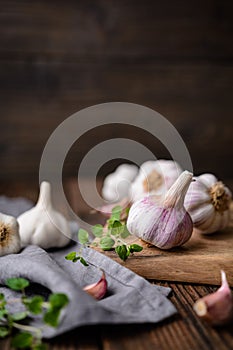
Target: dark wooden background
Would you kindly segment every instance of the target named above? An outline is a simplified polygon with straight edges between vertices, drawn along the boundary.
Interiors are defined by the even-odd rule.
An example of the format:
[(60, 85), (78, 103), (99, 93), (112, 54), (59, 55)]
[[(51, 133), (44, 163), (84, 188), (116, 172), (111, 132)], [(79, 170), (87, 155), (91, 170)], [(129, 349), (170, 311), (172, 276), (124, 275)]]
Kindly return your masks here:
[[(0, 98), (1, 120), (0, 155), (0, 179), (37, 179), (40, 157), (46, 141), (52, 132), (62, 121), (75, 112), (85, 107), (103, 102), (120, 101), (132, 102), (148, 106), (163, 114), (178, 130), (186, 143), (192, 157), (195, 173), (207, 171), (213, 172), (225, 180), (232, 178), (233, 92), (233, 0), (178, 0), (173, 1), (137, 0), (100, 0), (32, 1), (6, 0), (0, 2)], [(134, 129), (99, 128), (94, 134), (83, 138), (65, 166), (65, 175), (74, 175), (77, 164), (93, 144), (112, 137), (122, 137), (122, 132), (128, 137), (139, 140), (155, 151), (156, 157), (166, 157), (166, 152), (163, 147), (142, 133), (135, 133)], [(104, 169), (106, 173), (114, 166), (110, 164)]]

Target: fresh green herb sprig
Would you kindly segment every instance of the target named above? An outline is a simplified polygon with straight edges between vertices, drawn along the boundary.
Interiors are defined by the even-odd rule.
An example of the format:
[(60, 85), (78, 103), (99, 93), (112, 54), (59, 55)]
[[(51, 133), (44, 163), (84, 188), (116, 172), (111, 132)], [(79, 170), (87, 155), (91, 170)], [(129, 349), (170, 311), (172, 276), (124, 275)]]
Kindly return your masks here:
[[(115, 251), (121, 260), (125, 261), (129, 256), (135, 252), (139, 252), (144, 248), (137, 244), (127, 244), (124, 240), (131, 235), (130, 234), (126, 226), (126, 219), (122, 220), (121, 218), (123, 209), (121, 206), (117, 206), (112, 209), (111, 217), (107, 220), (105, 228), (100, 223), (92, 227), (92, 233), (96, 239), (92, 244), (88, 233), (85, 229), (80, 229), (78, 233), (78, 239), (80, 243), (84, 246), (99, 246), (102, 250), (106, 251), (111, 250), (115, 247)], [(82, 254), (82, 249), (78, 253), (74, 252), (69, 253), (65, 258), (74, 262), (80, 261), (84, 266), (88, 266), (87, 262), (83, 259)], [(124, 210), (124, 215), (128, 213), (128, 209)]]
[[(29, 286), (29, 281), (23, 278), (11, 278), (6, 280), (6, 285), (11, 289), (15, 291), (20, 291), (22, 294), (21, 298), (6, 301), (4, 294), (0, 294), (0, 338), (4, 338), (10, 335), (14, 332), (14, 335), (11, 342), (12, 348), (21, 349), (29, 348), (35, 350), (46, 350), (46, 345), (42, 343), (42, 330), (43, 329), (28, 325), (28, 321), (36, 315), (42, 315), (42, 319), (45, 325), (48, 325), (53, 327), (57, 327), (59, 323), (59, 318), (61, 310), (67, 305), (69, 301), (67, 295), (60, 293), (50, 295), (47, 301), (41, 296), (26, 297), (25, 288)], [(24, 305), (25, 309), (24, 311), (16, 313), (11, 313), (6, 305), (13, 303), (14, 302), (20, 302)]]

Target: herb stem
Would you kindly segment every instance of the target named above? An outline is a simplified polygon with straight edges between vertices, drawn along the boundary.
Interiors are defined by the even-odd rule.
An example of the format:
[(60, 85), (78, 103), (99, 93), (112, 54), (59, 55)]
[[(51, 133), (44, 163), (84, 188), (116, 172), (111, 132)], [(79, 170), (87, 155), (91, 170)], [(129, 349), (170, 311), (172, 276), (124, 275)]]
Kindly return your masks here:
[(41, 329), (31, 326), (19, 324), (20, 323), (13, 322), (12, 325), (13, 327), (18, 329), (24, 331), (28, 332), (33, 333), (37, 336), (36, 337), (40, 339), (42, 336), (42, 334)]

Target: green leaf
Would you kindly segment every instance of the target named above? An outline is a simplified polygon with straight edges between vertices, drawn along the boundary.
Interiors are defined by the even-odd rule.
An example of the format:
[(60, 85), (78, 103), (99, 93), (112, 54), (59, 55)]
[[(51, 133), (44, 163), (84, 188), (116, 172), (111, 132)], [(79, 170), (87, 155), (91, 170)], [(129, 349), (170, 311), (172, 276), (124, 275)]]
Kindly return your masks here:
[(27, 298), (23, 300), (24, 304), (27, 306), (28, 310), (34, 314), (40, 314), (42, 311), (42, 305), (44, 301), (44, 298), (41, 296), (34, 296), (33, 298), (29, 299), (27, 299)]
[(5, 309), (5, 305), (8, 303), (6, 302), (4, 294), (1, 293), (0, 296), (0, 310)]
[(102, 237), (103, 233), (103, 226), (100, 224), (98, 224), (92, 227), (92, 232), (95, 237)]
[(44, 314), (44, 315), (43, 319), (45, 323), (53, 327), (57, 327), (59, 322), (60, 309), (55, 309), (57, 308), (53, 309), (54, 308), (50, 309)]
[(49, 302), (53, 309), (54, 308), (58, 308), (60, 309), (69, 303), (69, 299), (68, 298), (65, 294), (59, 293), (54, 293), (49, 296)]
[(23, 349), (29, 347), (29, 349), (32, 345), (33, 341), (33, 337), (30, 333), (26, 332), (22, 332), (13, 337), (11, 344), (12, 346), (16, 348)]
[(4, 338), (9, 335), (10, 331), (9, 328), (5, 327), (0, 327), (0, 338)]
[(19, 321), (24, 319), (28, 316), (27, 312), (18, 312), (20, 313), (11, 314), (11, 317), (13, 321)]
[(129, 249), (130, 253), (137, 252), (139, 252), (143, 250), (143, 247), (139, 245), (135, 244), (133, 244), (129, 246)]
[(46, 344), (40, 343), (42, 344), (37, 344), (33, 346), (33, 350), (46, 350), (47, 348)]
[(4, 318), (8, 313), (8, 310), (7, 309), (3, 309), (1, 310), (0, 311), (0, 319)]
[(129, 250), (128, 250), (126, 245), (120, 245), (122, 246), (117, 246), (115, 249), (116, 253), (117, 253), (121, 260), (125, 261), (128, 257), (130, 253)]
[(6, 285), (13, 290), (17, 291), (22, 290), (23, 290), (27, 287), (29, 286), (29, 281), (23, 278), (10, 278), (6, 280)]
[(121, 214), (122, 210), (122, 207), (120, 206), (116, 206), (112, 209), (111, 218), (112, 219), (113, 219), (117, 221), (120, 221)]
[(123, 232), (120, 233), (120, 237), (123, 239), (128, 238), (126, 237), (130, 236), (130, 233), (125, 225), (123, 227)]
[(109, 250), (114, 246), (115, 242), (111, 237), (103, 237), (100, 241), (100, 246), (102, 250)]
[(66, 261), (67, 260), (69, 260), (74, 261), (72, 260), (76, 259), (76, 254), (78, 253), (74, 252), (71, 252), (65, 256)]
[(85, 266), (89, 266), (89, 265), (83, 257), (80, 257), (80, 262)]
[(78, 239), (81, 244), (85, 244), (89, 242), (89, 235), (87, 231), (83, 229), (79, 229), (78, 234)]
[(112, 225), (111, 230), (111, 234), (114, 235), (120, 235), (124, 230), (124, 225), (119, 221), (115, 220), (113, 224)]

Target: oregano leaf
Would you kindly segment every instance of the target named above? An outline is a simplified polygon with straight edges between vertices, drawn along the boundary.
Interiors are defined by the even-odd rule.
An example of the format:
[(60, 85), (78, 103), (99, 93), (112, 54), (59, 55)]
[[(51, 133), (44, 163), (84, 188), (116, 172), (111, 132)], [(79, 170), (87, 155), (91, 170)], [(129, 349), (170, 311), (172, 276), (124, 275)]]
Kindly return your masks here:
[(49, 296), (49, 300), (48, 300), (52, 308), (58, 308), (60, 309), (65, 306), (69, 303), (69, 299), (68, 298), (65, 294), (61, 293), (54, 293)]
[(19, 321), (24, 319), (28, 316), (27, 312), (19, 312), (11, 315), (13, 321)]
[(16, 348), (22, 349), (24, 348), (31, 347), (33, 342), (33, 338), (32, 334), (31, 334), (27, 332), (22, 332), (13, 337), (12, 342), (11, 340), (11, 345)]
[(96, 224), (96, 225), (92, 227), (92, 232), (95, 237), (102, 237), (103, 233), (103, 226), (100, 224)]
[(42, 305), (44, 301), (44, 298), (41, 296), (34, 296), (33, 298), (29, 299), (27, 298), (23, 300), (23, 301), (25, 305), (28, 309), (28, 310), (34, 314), (40, 314), (42, 311)]
[(9, 335), (10, 331), (9, 328), (0, 326), (0, 338), (4, 338)]
[(43, 319), (45, 323), (53, 327), (57, 327), (59, 321), (60, 309), (52, 308), (53, 309), (49, 309), (44, 315)]
[(114, 246), (115, 242), (111, 237), (103, 237), (100, 241), (100, 245), (101, 249), (105, 250), (109, 250)]
[(79, 229), (78, 234), (78, 239), (81, 244), (85, 244), (89, 242), (89, 235), (87, 231), (83, 229)]
[(128, 257), (130, 253), (129, 250), (128, 250), (126, 245), (125, 244), (123, 245), (117, 246), (115, 249), (116, 253), (117, 253), (121, 260), (125, 261)]
[(112, 209), (111, 218), (112, 219), (119, 221), (120, 221), (121, 214), (122, 210), (122, 207), (120, 206), (116, 206)]
[(75, 252), (71, 252), (65, 256), (66, 261), (67, 260), (70, 260), (74, 262), (74, 261), (76, 258), (77, 253)]
[(80, 261), (83, 265), (87, 267), (88, 265), (89, 267), (89, 265), (83, 257), (80, 257)]
[(113, 224), (112, 223), (111, 234), (114, 235), (120, 235), (124, 230), (124, 225), (119, 221), (115, 220)]
[(6, 280), (6, 285), (13, 290), (18, 291), (23, 290), (27, 287), (29, 286), (29, 281), (23, 278), (10, 278)]
[(139, 252), (143, 250), (143, 247), (139, 245), (135, 244), (131, 244), (129, 247), (130, 253), (137, 252)]

